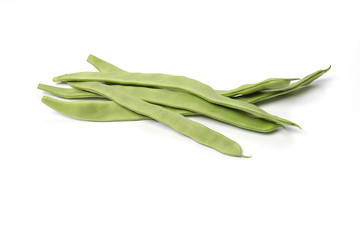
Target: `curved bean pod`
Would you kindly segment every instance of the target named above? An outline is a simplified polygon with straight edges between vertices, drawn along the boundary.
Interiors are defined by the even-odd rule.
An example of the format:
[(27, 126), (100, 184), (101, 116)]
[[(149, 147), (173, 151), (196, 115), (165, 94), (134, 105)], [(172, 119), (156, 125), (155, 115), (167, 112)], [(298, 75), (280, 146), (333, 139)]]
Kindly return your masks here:
[(290, 84), (289, 86), (282, 89), (274, 92), (262, 93), (255, 93), (250, 95), (244, 96), (240, 96), (234, 99), (236, 99), (252, 103), (258, 102), (272, 98), (282, 95), (290, 93), (302, 87), (306, 86), (310, 84), (317, 79), (330, 70), (331, 66), (330, 65), (327, 69), (319, 70), (306, 76), (302, 79), (297, 82)]
[[(179, 109), (183, 109), (202, 115), (239, 127), (245, 129), (260, 132), (270, 132), (278, 128), (284, 126), (259, 118), (255, 118), (235, 109), (223, 107), (219, 105), (210, 103), (194, 95), (182, 92), (178, 92), (162, 89), (155, 89), (143, 87), (139, 87), (116, 85), (111, 85), (112, 88), (120, 89), (126, 93), (150, 103)], [(49, 88), (42, 84), (39, 88), (58, 96), (66, 96), (68, 97), (77, 90), (81, 92), (81, 94), (74, 94), (75, 98), (79, 98), (76, 96), (85, 96), (86, 91), (76, 89), (72, 89), (70, 94), (66, 92), (70, 90), (67, 88), (59, 88), (53, 87)], [(72, 81), (67, 83), (72, 86)], [(89, 96), (95, 94), (89, 92)]]
[[(223, 92), (230, 97), (235, 97), (235, 99), (240, 99), (246, 102), (253, 103), (262, 102), (260, 101), (266, 100), (277, 97), (277, 96), (287, 94), (299, 89), (300, 88), (308, 85), (321, 76), (321, 75), (316, 76), (317, 72), (325, 71), (325, 72), (329, 70), (331, 66), (328, 69), (316, 71), (315, 73), (309, 74), (310, 78), (305, 77), (300, 81), (284, 87), (281, 82), (283, 81), (279, 79), (279, 85), (275, 84), (273, 89), (267, 88), (262, 88), (261, 85), (268, 80), (253, 84), (249, 84), (243, 85), (238, 88), (242, 91), (248, 87), (252, 88), (255, 85), (260, 85), (261, 92), (251, 91), (253, 92), (238, 92), (234, 89), (227, 91), (220, 90), (216, 90), (219, 94), (223, 95)], [(117, 67), (110, 63), (90, 54), (87, 60), (90, 63), (95, 67), (101, 72), (111, 71), (115, 71), (126, 72), (126, 71)], [(296, 78), (283, 79), (286, 80), (300, 80)], [(244, 95), (247, 94), (251, 94), (248, 96), (235, 96), (240, 94)], [(269, 92), (278, 92), (276, 93), (269, 94)]]
[[(154, 89), (142, 87), (136, 87), (116, 85), (112, 85), (113, 88), (118, 88), (123, 91), (147, 102), (163, 106), (167, 106), (171, 109), (186, 109), (186, 115), (198, 115), (198, 114), (212, 118), (237, 127), (258, 132), (270, 132), (275, 130), (279, 127), (283, 127), (284, 126), (262, 119), (252, 117), (240, 111), (207, 102), (202, 99), (190, 94), (181, 92), (177, 92), (161, 89)], [(94, 97), (103, 98), (103, 96), (89, 92), (74, 88), (63, 88), (55, 87), (43, 84), (39, 84), (38, 88), (59, 97), (71, 99), (94, 98)], [(117, 119), (119, 121), (128, 120), (127, 116), (120, 112), (113, 117), (115, 109), (111, 106), (106, 106), (111, 104), (111, 101), (97, 103), (100, 101), (86, 101), (86, 104), (80, 105), (90, 109), (92, 103), (94, 106), (94, 111), (100, 111), (100, 116), (99, 121), (103, 121), (103, 118)], [(92, 119), (92, 121), (96, 121), (98, 113), (91, 113), (86, 110), (81, 114), (88, 114), (91, 116), (82, 115), (82, 120)], [(61, 108), (59, 112), (69, 116), (70, 114)], [(75, 104), (71, 104), (68, 102), (64, 102), (68, 107), (74, 107)], [(102, 105), (105, 109), (99, 110)], [(57, 105), (61, 105), (61, 101), (59, 101)], [(62, 107), (66, 108), (64, 103)], [(73, 83), (67, 82), (71, 85)]]
[(246, 157), (242, 154), (242, 150), (239, 144), (219, 133), (210, 129), (203, 125), (187, 118), (177, 113), (156, 105), (143, 101), (128, 94), (118, 89), (96, 82), (78, 82), (72, 84), (80, 89), (93, 92), (103, 96), (130, 110), (149, 117), (164, 124), (204, 145), (211, 147), (220, 152), (231, 156)]
[(63, 81), (92, 81), (116, 83), (123, 85), (132, 85), (156, 87), (183, 90), (198, 96), (212, 103), (240, 110), (251, 114), (257, 117), (278, 123), (300, 127), (296, 124), (290, 121), (268, 113), (256, 106), (240, 100), (235, 100), (218, 94), (211, 87), (196, 80), (181, 76), (175, 76), (160, 74), (129, 73), (122, 73), (114, 71), (115, 72), (84, 72), (64, 75), (53, 78), (54, 82)]
[[(63, 101), (52, 98), (47, 96), (43, 96), (42, 101), (44, 104), (56, 111), (69, 117), (80, 120), (108, 122), (109, 121), (129, 121), (150, 119), (149, 117), (136, 113), (121, 106), (112, 101)], [(190, 116), (195, 114), (185, 110), (172, 108), (168, 107), (163, 107), (169, 110), (176, 112), (182, 115)]]
[(38, 89), (48, 92), (56, 96), (69, 99), (73, 99), (90, 98), (104, 98), (103, 96), (89, 92), (73, 88), (62, 88), (48, 85), (39, 83), (41, 84), (38, 84)]
[[(229, 97), (233, 97), (237, 95), (244, 95), (265, 90), (270, 90), (275, 91), (283, 88), (289, 85), (291, 81), (295, 80), (299, 80), (299, 78), (270, 78), (263, 81), (253, 84), (246, 84), (234, 89), (226, 91), (220, 90), (216, 90), (219, 94), (225, 96)], [(90, 54), (88, 57), (87, 61), (91, 64), (101, 72), (109, 72), (116, 71), (129, 73), (124, 70), (119, 68), (114, 65), (99, 58), (95, 56)]]
[(110, 72), (114, 71), (125, 72), (127, 73), (128, 72), (124, 70), (119, 68), (114, 65), (99, 58), (95, 56), (90, 54), (87, 59), (87, 61), (91, 64), (97, 69), (101, 72)]
[[(260, 118), (255, 118), (244, 113), (231, 108), (223, 107), (219, 105), (210, 103), (194, 95), (182, 92), (176, 92), (163, 89), (157, 89), (151, 88), (116, 85), (110, 87), (118, 89), (130, 95), (150, 103), (181, 109), (184, 109), (205, 116), (245, 129), (260, 132), (270, 132), (283, 126)], [(68, 82), (70, 86), (74, 86), (72, 82)]]
[(266, 90), (277, 91), (278, 89), (282, 89), (285, 87), (289, 86), (290, 82), (294, 80), (298, 80), (298, 78), (270, 78), (263, 81), (253, 84), (246, 84), (239, 87), (235, 89), (227, 91), (218, 91), (221, 95), (229, 97), (233, 97), (239, 95), (245, 95), (250, 94), (256, 92), (260, 92)]

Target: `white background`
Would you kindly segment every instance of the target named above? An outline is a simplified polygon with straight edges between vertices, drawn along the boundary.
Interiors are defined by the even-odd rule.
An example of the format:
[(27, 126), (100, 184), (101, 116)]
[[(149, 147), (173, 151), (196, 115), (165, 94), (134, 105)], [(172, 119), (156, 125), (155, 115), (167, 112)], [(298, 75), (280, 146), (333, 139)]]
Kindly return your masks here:
[[(1, 131), (0, 172), (0, 239), (197, 239), (360, 239), (360, 161), (359, 152), (360, 16), (356, 1), (101, 1), (38, 1), (0, 0)], [(229, 157), (199, 144), (161, 124), (151, 121), (100, 123), (74, 120), (57, 113), (40, 102), (44, 93), (36, 88), (38, 83), (52, 84), (52, 77), (67, 73), (96, 70), (85, 60), (90, 53), (106, 60), (128, 71), (139, 72), (157, 72), (183, 75), (197, 79), (217, 89), (227, 89), (273, 77), (302, 77), (312, 72), (332, 65), (332, 69), (310, 87), (298, 93), (259, 105), (268, 112), (292, 120), (301, 125), (302, 130), (290, 127), (271, 134), (257, 134), (201, 117), (191, 117), (238, 142), (251, 159)]]

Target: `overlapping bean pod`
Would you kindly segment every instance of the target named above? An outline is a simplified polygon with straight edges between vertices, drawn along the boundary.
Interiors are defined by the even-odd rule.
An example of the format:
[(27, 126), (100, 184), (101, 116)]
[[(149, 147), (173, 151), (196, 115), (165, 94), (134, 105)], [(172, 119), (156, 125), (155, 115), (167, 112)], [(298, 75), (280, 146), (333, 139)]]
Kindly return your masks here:
[(151, 104), (130, 95), (117, 88), (112, 87), (98, 82), (78, 82), (72, 84), (77, 88), (97, 93), (132, 111), (149, 117), (164, 124), (204, 145), (211, 147), (220, 152), (231, 156), (246, 157), (242, 154), (242, 150), (239, 144), (219, 133), (210, 129), (203, 125), (187, 118), (180, 114), (157, 105)]
[(200, 97), (209, 102), (227, 107), (232, 108), (246, 112), (260, 118), (266, 119), (275, 123), (290, 125), (299, 127), (298, 125), (290, 121), (268, 113), (254, 105), (240, 100), (236, 100), (223, 96), (219, 94), (209, 86), (196, 80), (181, 76), (174, 76), (162, 74), (138, 73), (120, 73), (115, 71), (113, 72), (83, 72), (71, 74), (67, 74), (53, 78), (54, 82), (83, 81), (108, 82), (123, 85), (148, 86), (151, 87), (166, 88), (182, 90)]
[[(127, 121), (146, 120), (151, 118), (137, 113), (127, 109), (119, 105), (112, 101), (93, 101), (89, 100), (79, 101), (63, 101), (47, 96), (42, 96), (42, 102), (52, 109), (69, 117), (80, 120), (93, 121), (105, 122), (114, 121)], [(192, 116), (197, 114), (185, 110), (163, 106), (164, 108), (178, 113), (185, 116)]]
[[(271, 131), (284, 124), (299, 126), (292, 122), (270, 114), (250, 103), (254, 103), (292, 92), (309, 84), (327, 72), (330, 68), (312, 73), (300, 80), (296, 78), (272, 78), (253, 84), (247, 84), (228, 91), (215, 91), (211, 87), (193, 79), (165, 74), (154, 74), (130, 73), (90, 54), (87, 61), (104, 73), (83, 73), (67, 74), (54, 78), (54, 81), (64, 81), (75, 88), (60, 88), (47, 85), (39, 84), (38, 88), (64, 98), (105, 98), (111, 101), (83, 101), (65, 102), (44, 96), (42, 100), (45, 104), (57, 111), (74, 118), (93, 121), (118, 121), (150, 119), (154, 119), (167, 125), (199, 142), (227, 155), (236, 156), (243, 156), (241, 147), (237, 143), (214, 131), (198, 123), (184, 117), (198, 114), (205, 115), (236, 126), (255, 131), (264, 132)], [(104, 82), (116, 85), (110, 86), (98, 82)], [(180, 90), (185, 92), (172, 91), (168, 89)], [(125, 84), (134, 85), (135, 86), (121, 86)], [(293, 80), (298, 80), (297, 82), (290, 84)]]
[[(135, 86), (111, 85), (110, 87), (118, 89), (128, 94), (150, 103), (180, 109), (184, 109), (189, 111), (195, 113), (215, 119), (241, 128), (259, 132), (270, 132), (281, 126), (281, 125), (259, 118), (255, 118), (235, 109), (224, 107), (216, 104), (210, 103), (194, 95), (182, 92), (170, 91), (171, 90), (150, 88)], [(38, 88), (44, 90), (57, 96), (74, 99), (78, 98), (103, 97), (96, 94), (72, 88), (61, 88), (40, 84), (39, 84)], [(73, 82), (67, 82), (72, 86), (74, 86)], [(112, 112), (108, 112), (108, 115), (112, 115)], [(76, 106), (76, 102), (72, 104)], [(84, 117), (83, 111), (82, 116)]]
[[(268, 132), (276, 129), (279, 125), (271, 124), (267, 121), (255, 118), (251, 119), (243, 113), (229, 108), (225, 108), (205, 101), (195, 96), (186, 93), (182, 93), (160, 89), (137, 87), (122, 86), (115, 85), (111, 87), (118, 87), (127, 90), (133, 89), (133, 94), (148, 102), (175, 107), (176, 108), (169, 108), (187, 116), (200, 114), (211, 117), (230, 124), (247, 129), (260, 132)], [(130, 114), (119, 106), (110, 101), (98, 102), (100, 101), (86, 101), (66, 102), (57, 100), (53, 100), (47, 97), (43, 100), (45, 104), (57, 111), (74, 118), (83, 120), (98, 121), (121, 121), (149, 119), (136, 113)], [(248, 101), (252, 103), (256, 103), (263, 100), (273, 98), (280, 95), (287, 94), (309, 84), (313, 81), (329, 70), (325, 70), (320, 70), (308, 75), (296, 83), (291, 84), (289, 88), (268, 93), (264, 92), (259, 92), (246, 96), (240, 96), (244, 101)], [(103, 98), (103, 96), (93, 93), (73, 88), (63, 88), (51, 86), (43, 84), (39, 84), (38, 88), (59, 97), (72, 99), (85, 98)], [(98, 58), (98, 62), (92, 63), (101, 71), (105, 71), (110, 68), (113, 72), (118, 68)], [(185, 102), (190, 104), (183, 104), (182, 98), (186, 98)], [(245, 123), (238, 121), (245, 118)], [(259, 124), (262, 121), (265, 125)], [(179, 110), (186, 109), (191, 111)]]
[[(289, 86), (290, 82), (295, 80), (299, 80), (299, 78), (270, 78), (263, 81), (257, 83), (241, 85), (241, 86), (234, 89), (224, 91), (222, 90), (217, 90), (218, 93), (223, 96), (232, 97), (239, 95), (244, 95), (262, 91), (266, 90), (270, 90), (275, 91), (283, 88)], [(95, 56), (90, 54), (86, 60), (101, 72), (113, 72), (115, 71), (119, 73), (130, 73), (106, 61)], [(171, 77), (171, 75), (168, 76)]]
[[(308, 75), (301, 79), (297, 78), (270, 78), (260, 82), (252, 84), (246, 84), (234, 89), (225, 91), (217, 90), (220, 95), (231, 97), (250, 103), (256, 103), (290, 93), (301, 88), (310, 84), (331, 69), (331, 65), (327, 69), (321, 70), (316, 71)], [(101, 72), (111, 72), (115, 71), (128, 73), (128, 72), (106, 61), (95, 56), (90, 54), (86, 60)], [(297, 82), (290, 84), (290, 82), (295, 80), (299, 80)]]

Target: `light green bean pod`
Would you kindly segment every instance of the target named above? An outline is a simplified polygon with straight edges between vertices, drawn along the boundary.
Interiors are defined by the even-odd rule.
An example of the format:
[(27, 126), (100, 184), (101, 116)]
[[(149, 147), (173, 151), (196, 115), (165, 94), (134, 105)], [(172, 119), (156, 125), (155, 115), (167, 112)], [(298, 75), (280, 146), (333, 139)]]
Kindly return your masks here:
[[(112, 121), (130, 121), (150, 119), (149, 117), (142, 115), (127, 109), (119, 105), (112, 101), (94, 101), (90, 100), (80, 101), (63, 101), (52, 98), (47, 96), (43, 96), (42, 101), (44, 104), (56, 111), (69, 117), (80, 120), (105, 122)], [(167, 107), (163, 107), (169, 110), (176, 112), (182, 115), (188, 115), (186, 116), (196, 115), (193, 113), (182, 109), (178, 109)]]
[[(147, 102), (159, 105), (167, 106), (179, 109), (184, 109), (195, 113), (215, 119), (241, 128), (259, 132), (270, 132), (280, 127), (281, 125), (262, 119), (253, 117), (240, 111), (231, 108), (227, 108), (219, 105), (210, 103), (196, 96), (187, 93), (171, 91), (163, 89), (158, 89), (139, 87), (116, 85), (111, 85), (111, 87), (119, 89), (133, 96), (141, 99)], [(46, 91), (54, 95), (67, 98), (73, 98), (73, 99), (85, 97), (91, 97), (97, 94), (76, 89), (54, 87), (42, 84), (39, 84), (38, 88)], [(106, 114), (110, 115), (113, 113), (109, 112)], [(72, 86), (72, 82), (67, 82)], [(79, 93), (75, 92), (79, 90)]]
[(262, 101), (286, 94), (288, 94), (302, 87), (306, 86), (310, 84), (317, 79), (330, 70), (331, 66), (330, 65), (327, 69), (319, 70), (306, 76), (302, 79), (296, 82), (289, 85), (289, 86), (277, 91), (264, 93), (256, 93), (249, 95), (244, 96), (240, 96), (236, 99), (243, 101), (250, 102), (248, 103), (253, 103)]
[(73, 99), (92, 98), (104, 98), (103, 96), (93, 93), (77, 89), (73, 88), (62, 88), (48, 85), (39, 83), (41, 84), (38, 84), (38, 89), (48, 92), (56, 96), (69, 99)]
[(109, 72), (116, 71), (121, 72), (128, 73), (128, 72), (114, 65), (99, 58), (95, 56), (90, 54), (87, 59), (87, 61), (91, 64), (97, 69), (101, 72)]
[(221, 95), (229, 97), (233, 97), (239, 95), (247, 95), (255, 92), (259, 92), (268, 90), (273, 91), (277, 91), (278, 89), (282, 89), (285, 87), (289, 86), (290, 82), (294, 80), (298, 80), (298, 78), (270, 78), (265, 80), (258, 83), (252, 84), (246, 84), (239, 87), (235, 89), (227, 91), (218, 91)]
[(232, 156), (244, 157), (242, 150), (239, 144), (219, 133), (212, 130), (201, 124), (191, 120), (173, 111), (168, 110), (162, 107), (144, 101), (134, 97), (116, 88), (97, 82), (78, 82), (73, 84), (73, 86), (80, 89), (93, 92), (103, 96), (126, 108), (139, 114), (147, 116), (157, 121), (165, 124), (177, 131), (191, 138), (200, 143), (213, 148), (222, 153)]
[[(216, 90), (219, 94), (225, 96), (229, 97), (233, 97), (237, 95), (243, 95), (250, 94), (256, 92), (269, 90), (274, 91), (281, 89), (288, 86), (292, 80), (297, 80), (300, 78), (270, 78), (263, 81), (253, 84), (246, 84), (234, 89), (226, 91), (224, 90)], [(101, 72), (111, 72), (116, 71), (124, 73), (128, 73), (128, 72), (118, 67), (95, 56), (90, 54), (86, 60)]]
[(123, 85), (133, 85), (166, 88), (182, 90), (200, 97), (207, 101), (223, 106), (240, 110), (261, 118), (271, 121), (275, 123), (290, 125), (299, 127), (298, 125), (290, 121), (268, 113), (256, 106), (243, 101), (235, 100), (218, 94), (211, 87), (196, 80), (181, 76), (175, 76), (160, 74), (130, 73), (122, 73), (114, 71), (115, 72), (86, 72), (62, 75), (54, 78), (54, 82), (81, 81), (93, 81), (115, 83)]

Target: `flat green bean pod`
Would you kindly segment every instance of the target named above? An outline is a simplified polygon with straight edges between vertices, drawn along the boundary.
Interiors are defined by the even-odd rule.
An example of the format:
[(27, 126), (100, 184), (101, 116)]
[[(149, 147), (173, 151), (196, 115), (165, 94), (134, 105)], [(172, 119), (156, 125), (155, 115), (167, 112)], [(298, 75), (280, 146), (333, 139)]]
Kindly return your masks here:
[(126, 73), (128, 72), (124, 70), (119, 68), (114, 65), (99, 58), (95, 56), (90, 54), (87, 59), (87, 61), (91, 64), (101, 72), (113, 72), (111, 71), (126, 72)]
[[(44, 104), (56, 111), (69, 117), (80, 120), (105, 122), (112, 121), (126, 121), (145, 120), (150, 118), (127, 109), (119, 105), (112, 101), (94, 101), (90, 100), (78, 101), (63, 101), (52, 98), (47, 96), (43, 96), (42, 101)], [(182, 115), (191, 116), (195, 114), (185, 110), (172, 108), (168, 107), (163, 107), (169, 110), (176, 112)]]
[(302, 79), (296, 82), (289, 85), (289, 86), (282, 89), (274, 92), (262, 93), (255, 93), (250, 95), (244, 96), (240, 96), (236, 99), (244, 101), (251, 103), (259, 102), (265, 100), (276, 97), (281, 95), (288, 94), (302, 87), (306, 86), (310, 84), (317, 79), (330, 70), (331, 66), (330, 65), (327, 69), (319, 70), (306, 76)]
[(243, 101), (234, 100), (224, 96), (222, 96), (215, 92), (211, 87), (196, 80), (181, 76), (175, 76), (160, 74), (130, 73), (122, 73), (114, 71), (115, 72), (84, 72), (71, 74), (67, 74), (53, 78), (55, 82), (62, 81), (64, 82), (69, 81), (92, 81), (116, 83), (123, 85), (129, 85), (146, 86), (164, 88), (176, 89), (185, 91), (198, 96), (209, 102), (220, 105), (240, 110), (261, 118), (271, 121), (275, 123), (290, 125), (299, 127), (298, 125), (290, 121), (268, 113), (256, 106)]
[[(251, 103), (256, 103), (273, 98), (275, 98), (280, 95), (288, 94), (303, 87), (308, 85), (322, 75), (318, 75), (317, 77), (304, 78), (300, 81), (297, 82), (290, 85), (287, 81), (300, 80), (299, 78), (277, 78), (277, 80), (273, 81), (274, 77), (254, 84), (246, 84), (234, 89), (226, 91), (222, 90), (216, 90), (219, 94), (224, 95), (231, 97)], [(102, 72), (113, 71), (126, 72), (125, 70), (121, 69), (110, 63), (95, 56), (90, 54), (88, 57), (87, 61), (100, 71)], [(266, 87), (268, 81), (271, 81), (271, 85)], [(320, 70), (316, 72), (309, 75), (315, 74), (324, 70)], [(269, 94), (269, 92), (278, 92), (276, 93)], [(249, 88), (252, 91), (248, 91)], [(264, 84), (266, 86), (261, 86)]]
[[(280, 127), (281, 125), (262, 119), (253, 117), (240, 111), (231, 108), (227, 108), (219, 105), (210, 103), (194, 95), (182, 92), (178, 92), (161, 89), (156, 89), (143, 87), (139, 87), (116, 85), (111, 85), (111, 87), (120, 89), (126, 93), (150, 103), (171, 107), (179, 109), (183, 109), (202, 115), (239, 127), (245, 129), (260, 132), (270, 132)], [(39, 84), (39, 88), (57, 96), (75, 99), (85, 97), (87, 92), (88, 94), (87, 98), (97, 94), (76, 89), (52, 87), (43, 84)], [(72, 86), (72, 82), (67, 82)], [(107, 113), (110, 115), (113, 113), (109, 112)], [(81, 93), (76, 93), (76, 90)]]
[[(270, 78), (263, 81), (253, 84), (246, 84), (234, 89), (226, 91), (220, 90), (216, 90), (219, 94), (225, 96), (229, 97), (233, 97), (237, 95), (243, 95), (250, 94), (256, 92), (267, 90), (275, 91), (279, 89), (282, 89), (290, 84), (291, 81), (295, 80), (299, 80), (299, 78)], [(128, 72), (118, 67), (95, 56), (90, 54), (88, 57), (87, 61), (91, 64), (101, 72), (111, 72), (116, 71), (124, 73), (128, 73)]]
[(93, 93), (86, 91), (81, 90), (73, 88), (62, 88), (48, 85), (39, 83), (41, 84), (38, 84), (38, 89), (48, 92), (56, 96), (69, 99), (73, 99), (92, 98), (104, 98), (103, 96)]
[(93, 92), (103, 96), (126, 108), (139, 114), (147, 116), (157, 121), (165, 124), (177, 131), (191, 138), (200, 143), (213, 148), (222, 153), (232, 156), (245, 157), (242, 153), (242, 150), (239, 144), (219, 133), (210, 129), (203, 125), (187, 118), (173, 111), (168, 110), (162, 107), (144, 101), (134, 97), (120, 90), (98, 82), (78, 82), (73, 84), (73, 86), (80, 89)]
[(245, 95), (250, 94), (256, 92), (267, 91), (265, 90), (277, 91), (278, 89), (282, 89), (285, 87), (289, 86), (290, 82), (296, 80), (298, 80), (298, 78), (270, 78), (265, 80), (258, 83), (252, 84), (246, 84), (239, 87), (235, 89), (227, 91), (218, 91), (221, 95), (229, 97), (233, 97), (239, 95)]

